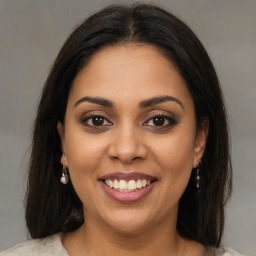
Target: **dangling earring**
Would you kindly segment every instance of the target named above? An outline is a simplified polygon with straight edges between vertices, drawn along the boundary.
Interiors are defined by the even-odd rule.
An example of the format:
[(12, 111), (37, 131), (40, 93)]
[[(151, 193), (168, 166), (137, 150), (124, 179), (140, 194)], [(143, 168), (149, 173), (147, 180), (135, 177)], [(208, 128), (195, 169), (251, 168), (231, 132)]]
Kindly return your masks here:
[(65, 185), (66, 184), (68, 183), (69, 179), (67, 171), (67, 169), (63, 164), (62, 171), (60, 182)]
[(198, 191), (200, 187), (200, 170), (201, 158), (200, 161), (198, 163), (196, 169), (197, 167), (196, 172), (196, 187)]

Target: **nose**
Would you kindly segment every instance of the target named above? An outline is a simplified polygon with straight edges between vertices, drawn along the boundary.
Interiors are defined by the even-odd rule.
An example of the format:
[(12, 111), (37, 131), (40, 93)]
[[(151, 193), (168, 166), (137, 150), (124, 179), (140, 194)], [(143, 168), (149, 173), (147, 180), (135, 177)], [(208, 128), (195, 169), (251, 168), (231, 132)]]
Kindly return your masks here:
[(147, 155), (147, 151), (146, 146), (141, 135), (142, 134), (137, 133), (135, 128), (128, 127), (124, 128), (121, 128), (116, 130), (112, 137), (108, 152), (110, 158), (114, 160), (118, 160), (124, 163), (128, 164), (132, 162), (137, 159), (145, 159)]

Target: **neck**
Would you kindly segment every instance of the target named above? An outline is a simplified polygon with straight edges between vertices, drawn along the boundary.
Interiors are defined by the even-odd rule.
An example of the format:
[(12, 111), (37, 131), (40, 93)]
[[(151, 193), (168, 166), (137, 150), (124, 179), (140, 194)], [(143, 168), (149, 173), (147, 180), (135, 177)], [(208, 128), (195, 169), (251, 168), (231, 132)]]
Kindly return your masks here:
[(86, 224), (83, 225), (76, 231), (67, 235), (63, 242), (70, 256), (75, 255), (102, 255), (106, 256), (119, 255), (123, 255), (127, 256), (134, 255), (148, 256), (153, 255), (165, 255), (172, 256), (182, 255), (185, 245), (185, 240), (179, 236), (176, 230), (176, 222), (171, 218), (160, 223), (147, 229), (131, 233), (116, 231), (99, 222), (88, 216), (86, 216)]

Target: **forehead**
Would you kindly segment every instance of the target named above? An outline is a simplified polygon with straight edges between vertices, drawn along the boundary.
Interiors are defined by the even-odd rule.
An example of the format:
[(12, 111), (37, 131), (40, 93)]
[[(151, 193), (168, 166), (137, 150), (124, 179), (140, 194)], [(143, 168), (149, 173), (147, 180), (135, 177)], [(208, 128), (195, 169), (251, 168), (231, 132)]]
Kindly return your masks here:
[(160, 50), (153, 46), (142, 44), (128, 44), (126, 45), (111, 46), (103, 48), (94, 54), (77, 76), (73, 83), (70, 94), (70, 98), (75, 100), (85, 96), (100, 97), (108, 98), (114, 101), (133, 101), (137, 100), (140, 101), (144, 99), (160, 95), (168, 95), (177, 97), (192, 101), (184, 80), (173, 63), (162, 54)]

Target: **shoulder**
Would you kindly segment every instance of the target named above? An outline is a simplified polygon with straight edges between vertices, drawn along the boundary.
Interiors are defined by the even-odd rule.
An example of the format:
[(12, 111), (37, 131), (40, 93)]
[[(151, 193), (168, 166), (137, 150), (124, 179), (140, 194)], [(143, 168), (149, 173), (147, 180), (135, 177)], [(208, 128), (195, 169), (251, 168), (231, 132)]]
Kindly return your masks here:
[(207, 248), (207, 250), (205, 256), (246, 256), (244, 255), (243, 255), (232, 249), (227, 247), (213, 248), (209, 247), (211, 248)]
[(18, 244), (15, 246), (1, 253), (0, 252), (0, 256), (17, 256), (21, 255), (34, 256), (47, 256), (51, 255), (68, 256), (64, 248), (61, 243), (60, 234), (54, 234), (56, 235), (49, 236), (45, 238), (28, 240), (28, 241)]
[(224, 250), (224, 254), (221, 255), (224, 256), (246, 256), (244, 255), (243, 255), (234, 250), (230, 248), (223, 248)]

